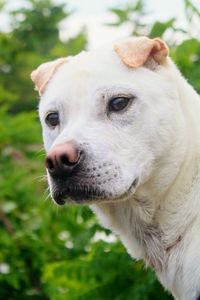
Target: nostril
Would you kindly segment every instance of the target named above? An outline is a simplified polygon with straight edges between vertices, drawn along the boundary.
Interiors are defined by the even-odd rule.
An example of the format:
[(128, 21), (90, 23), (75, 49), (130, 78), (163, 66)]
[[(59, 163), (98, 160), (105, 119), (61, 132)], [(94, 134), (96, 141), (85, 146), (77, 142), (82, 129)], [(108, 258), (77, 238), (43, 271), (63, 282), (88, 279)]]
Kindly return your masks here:
[(45, 164), (47, 169), (50, 171), (53, 171), (54, 170), (54, 166), (53, 161), (51, 158), (46, 158)]
[(60, 156), (60, 160), (62, 164), (66, 165), (70, 164), (69, 163), (68, 157), (64, 154)]
[(64, 154), (60, 156), (60, 160), (63, 165), (66, 166), (72, 166), (78, 163), (76, 162), (78, 161), (71, 162), (66, 154)]

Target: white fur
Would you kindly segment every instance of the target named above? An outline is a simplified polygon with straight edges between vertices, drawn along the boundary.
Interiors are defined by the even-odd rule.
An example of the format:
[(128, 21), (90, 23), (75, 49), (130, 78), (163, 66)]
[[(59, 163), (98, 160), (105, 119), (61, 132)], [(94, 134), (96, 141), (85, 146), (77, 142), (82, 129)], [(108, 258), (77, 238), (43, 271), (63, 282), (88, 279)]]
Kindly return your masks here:
[[(86, 144), (91, 154), (91, 165), (104, 161), (112, 163), (107, 169), (110, 173), (110, 183), (106, 181), (103, 185), (104, 190), (112, 195), (113, 199), (91, 204), (92, 208), (96, 213), (101, 223), (115, 232), (124, 244), (132, 257), (143, 260), (154, 268), (162, 284), (179, 300), (195, 300), (200, 294), (200, 97), (180, 74), (175, 65), (168, 59), (166, 66), (156, 66), (153, 70), (145, 66), (137, 69), (129, 68), (124, 65), (113, 50), (103, 51), (83, 52), (71, 59), (71, 61), (61, 66), (51, 80), (40, 102), (39, 111), (43, 129), (44, 142), (47, 153), (52, 146), (73, 139), (82, 145)], [(135, 99), (127, 111), (123, 114), (112, 114), (108, 117), (105, 112), (108, 99), (117, 93), (129, 93), (135, 95)], [(46, 125), (44, 120), (47, 113), (55, 110), (59, 110), (61, 122), (60, 126), (52, 130)], [(137, 177), (138, 182), (136, 187), (131, 189), (127, 196), (126, 191)], [(105, 177), (105, 172), (101, 170), (101, 176)], [(51, 178), (49, 182), (51, 188)]]

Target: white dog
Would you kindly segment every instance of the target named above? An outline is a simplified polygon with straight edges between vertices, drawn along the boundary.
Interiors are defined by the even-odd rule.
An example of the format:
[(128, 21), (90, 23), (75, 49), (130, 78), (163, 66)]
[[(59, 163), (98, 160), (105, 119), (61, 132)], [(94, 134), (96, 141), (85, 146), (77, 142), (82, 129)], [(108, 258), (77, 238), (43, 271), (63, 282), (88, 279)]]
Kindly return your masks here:
[(96, 51), (82, 52), (74, 57), (64, 58), (43, 64), (34, 71), (31, 76), (41, 96), (39, 112), (43, 130), (44, 144), (47, 152), (46, 165), (50, 189), (53, 198), (59, 205), (69, 201), (89, 204), (96, 213), (101, 223), (115, 232), (124, 244), (132, 257), (143, 260), (154, 268), (161, 283), (179, 300), (196, 300), (200, 295), (200, 97), (181, 75), (168, 56), (168, 49), (165, 43), (159, 39), (141, 37), (128, 39), (118, 43), (113, 47)]

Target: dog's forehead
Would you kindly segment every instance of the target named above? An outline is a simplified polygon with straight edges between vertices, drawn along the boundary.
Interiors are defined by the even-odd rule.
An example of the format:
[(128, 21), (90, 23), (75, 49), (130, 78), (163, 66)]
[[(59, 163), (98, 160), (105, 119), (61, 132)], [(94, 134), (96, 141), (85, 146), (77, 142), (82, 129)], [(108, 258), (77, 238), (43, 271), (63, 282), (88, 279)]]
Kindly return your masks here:
[(74, 57), (69, 61), (69, 63), (64, 65), (62, 69), (60, 69), (60, 73), (57, 74), (59, 77), (63, 75), (63, 77), (68, 78), (70, 82), (74, 81), (77, 83), (81, 81), (86, 83), (88, 81), (95, 81), (95, 80), (99, 82), (105, 78), (109, 79), (109, 77), (113, 77), (114, 73), (118, 74), (121, 68), (127, 69), (122, 63), (119, 58), (114, 51), (95, 51), (85, 52), (85, 51)]
[(70, 59), (69, 63), (64, 65), (63, 69), (65, 69), (66, 73), (70, 71), (70, 75), (75, 75), (76, 77), (78, 73), (84, 73), (88, 75), (90, 74), (92, 75), (97, 74), (101, 72), (106, 72), (109, 76), (111, 69), (113, 74), (115, 71), (119, 71), (120, 68), (124, 68), (124, 70), (127, 70), (127, 67), (123, 64), (118, 56), (115, 52), (116, 51), (112, 50), (108, 49), (109, 50), (84, 51), (75, 56)]
[(127, 83), (130, 79), (130, 72), (134, 71), (123, 64), (117, 54), (112, 50), (108, 50), (106, 51), (85, 51), (71, 58), (68, 62), (64, 64), (57, 70), (52, 79), (51, 79), (43, 96), (42, 99), (48, 101), (54, 94), (56, 98), (61, 97), (64, 95), (70, 95), (72, 98), (72, 95), (83, 94), (87, 93), (89, 91), (95, 90), (102, 86), (114, 85), (123, 83), (123, 81)]

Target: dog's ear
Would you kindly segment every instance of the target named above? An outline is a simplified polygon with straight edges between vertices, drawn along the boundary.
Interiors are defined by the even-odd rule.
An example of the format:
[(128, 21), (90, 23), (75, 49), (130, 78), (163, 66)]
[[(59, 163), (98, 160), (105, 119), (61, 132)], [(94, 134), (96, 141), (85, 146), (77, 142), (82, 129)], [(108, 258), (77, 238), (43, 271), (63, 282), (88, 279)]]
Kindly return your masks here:
[(130, 38), (120, 42), (114, 46), (114, 49), (119, 56), (120, 58), (127, 66), (137, 68), (145, 64), (149, 58), (153, 58), (155, 62), (159, 64), (163, 64), (164, 63), (169, 52), (168, 48), (165, 42), (158, 38), (151, 39), (147, 37), (132, 37)]
[(37, 90), (38, 90), (40, 96), (42, 95), (46, 87), (46, 86), (56, 71), (62, 64), (67, 62), (70, 59), (68, 58), (59, 58), (59, 59), (41, 64), (38, 68), (31, 73), (31, 78), (35, 85)]

